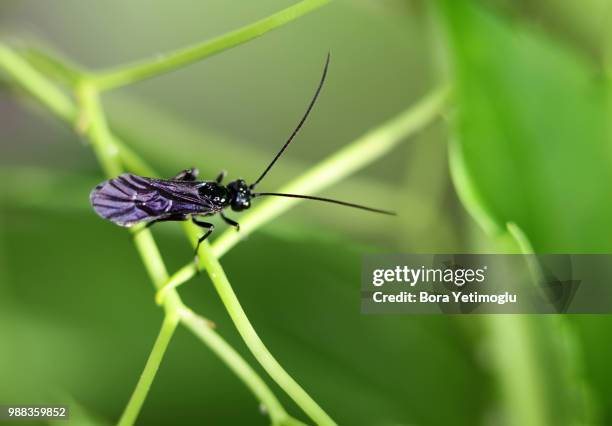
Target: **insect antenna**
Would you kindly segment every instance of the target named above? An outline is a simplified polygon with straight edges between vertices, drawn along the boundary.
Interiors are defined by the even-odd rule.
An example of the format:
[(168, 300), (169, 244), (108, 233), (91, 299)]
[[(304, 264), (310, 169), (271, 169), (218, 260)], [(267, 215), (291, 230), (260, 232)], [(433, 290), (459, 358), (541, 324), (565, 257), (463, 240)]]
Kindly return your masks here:
[(346, 206), (360, 209), (372, 212), (384, 214), (389, 215), (397, 215), (396, 212), (380, 209), (365, 206), (353, 203), (332, 199), (321, 197), (305, 195), (283, 193), (263, 192), (261, 193), (251, 193), (252, 197), (265, 196), (277, 196), (291, 198), (295, 198), (313, 200), (331, 203)]
[(329, 64), (330, 60), (330, 53), (328, 53), (326, 59), (321, 79), (314, 95), (305, 113), (296, 127), (291, 134), (288, 139), (280, 150), (271, 162), (264, 171), (254, 183), (250, 185), (250, 189), (254, 189), (258, 184), (266, 175), (275, 163), (280, 157), (299, 131), (305, 122), (313, 107), (320, 93), (326, 78)]

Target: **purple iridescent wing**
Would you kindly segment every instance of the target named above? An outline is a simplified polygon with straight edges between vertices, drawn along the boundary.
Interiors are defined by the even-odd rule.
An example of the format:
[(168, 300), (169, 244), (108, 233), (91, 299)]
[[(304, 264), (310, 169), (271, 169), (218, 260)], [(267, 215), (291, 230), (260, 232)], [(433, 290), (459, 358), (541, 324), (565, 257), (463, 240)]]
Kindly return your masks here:
[(207, 199), (199, 197), (197, 188), (201, 183), (184, 181), (147, 178), (130, 174), (123, 174), (98, 185), (91, 193), (90, 198), (91, 204), (98, 215), (118, 225), (128, 227), (140, 222), (144, 222), (172, 215), (189, 214), (207, 214), (216, 212), (214, 207)]

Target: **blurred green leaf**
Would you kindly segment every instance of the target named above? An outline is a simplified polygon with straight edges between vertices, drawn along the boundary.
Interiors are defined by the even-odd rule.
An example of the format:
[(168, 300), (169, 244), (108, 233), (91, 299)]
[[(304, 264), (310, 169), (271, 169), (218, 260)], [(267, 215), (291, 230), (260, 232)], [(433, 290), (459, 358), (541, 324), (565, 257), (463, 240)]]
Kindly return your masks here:
[(608, 252), (612, 247), (612, 151), (606, 131), (609, 119), (604, 96), (607, 86), (579, 56), (541, 35), (516, 27), (511, 27), (464, 2), (443, 2), (456, 75), (458, 152), (464, 167), (476, 188), (483, 207), (502, 230), (509, 221), (517, 223), (529, 237), (537, 252)]
[[(465, 206), (484, 229), (504, 243), (506, 251), (517, 243), (509, 245), (506, 223), (515, 222), (512, 229), (522, 230), (519, 245), (541, 252), (609, 251), (612, 227), (611, 154), (606, 132), (605, 83), (595, 78), (594, 71), (576, 55), (542, 35), (506, 23), (467, 2), (441, 1), (454, 66), (458, 107), (456, 126), (456, 139), (451, 146), (450, 161), (457, 190)], [(493, 370), (499, 383), (506, 409), (504, 417), (513, 425), (582, 424), (593, 420), (587, 412), (591, 403), (585, 389), (578, 342), (561, 317), (492, 316), (485, 319), (488, 328)]]

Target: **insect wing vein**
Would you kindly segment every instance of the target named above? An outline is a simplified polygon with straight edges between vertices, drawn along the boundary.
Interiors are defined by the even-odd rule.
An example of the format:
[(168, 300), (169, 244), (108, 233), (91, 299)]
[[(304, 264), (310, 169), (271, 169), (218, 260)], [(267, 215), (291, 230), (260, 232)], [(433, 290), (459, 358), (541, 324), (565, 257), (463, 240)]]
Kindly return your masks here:
[(128, 227), (140, 222), (153, 220), (168, 215), (176, 213), (207, 213), (213, 210), (209, 202), (198, 197), (197, 192), (197, 186), (192, 182), (176, 182), (142, 177), (130, 174), (124, 174), (99, 184), (92, 192), (90, 198), (91, 203), (98, 215), (119, 225)]

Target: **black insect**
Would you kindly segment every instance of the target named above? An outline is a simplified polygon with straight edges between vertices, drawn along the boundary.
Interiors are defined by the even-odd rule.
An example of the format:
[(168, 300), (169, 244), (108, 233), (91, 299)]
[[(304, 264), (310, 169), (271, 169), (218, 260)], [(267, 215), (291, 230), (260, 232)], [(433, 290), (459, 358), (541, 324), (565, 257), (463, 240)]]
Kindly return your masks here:
[(213, 232), (214, 225), (197, 218), (203, 216), (210, 216), (219, 213), (225, 222), (239, 230), (239, 223), (224, 215), (224, 210), (229, 207), (234, 211), (240, 212), (251, 207), (251, 199), (262, 196), (278, 196), (322, 201), (361, 209), (384, 214), (395, 215), (392, 212), (327, 198), (304, 195), (266, 192), (252, 192), (266, 175), (299, 131), (313, 107), (320, 92), (326, 77), (330, 58), (328, 54), (322, 76), (314, 96), (301, 120), (284, 145), (264, 171), (254, 183), (248, 184), (242, 179), (235, 180), (225, 186), (221, 184), (225, 174), (221, 172), (215, 181), (197, 181), (198, 170), (194, 168), (185, 170), (169, 180), (143, 177), (127, 173), (101, 183), (91, 192), (90, 201), (94, 209), (99, 216), (121, 226), (127, 227), (146, 222), (147, 227), (161, 221), (183, 221), (191, 219), (193, 223), (205, 229), (205, 233), (198, 241), (196, 248), (196, 255), (200, 244)]

